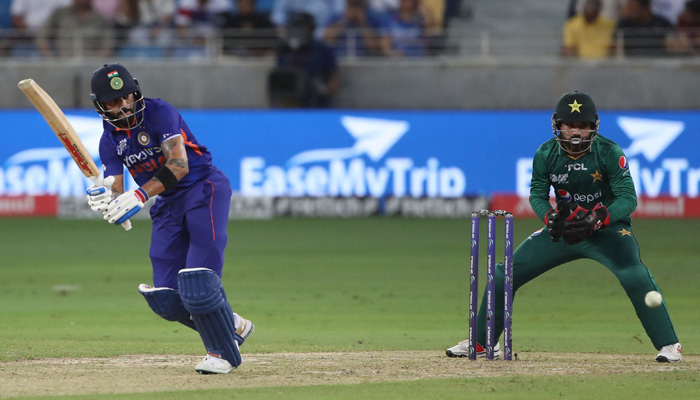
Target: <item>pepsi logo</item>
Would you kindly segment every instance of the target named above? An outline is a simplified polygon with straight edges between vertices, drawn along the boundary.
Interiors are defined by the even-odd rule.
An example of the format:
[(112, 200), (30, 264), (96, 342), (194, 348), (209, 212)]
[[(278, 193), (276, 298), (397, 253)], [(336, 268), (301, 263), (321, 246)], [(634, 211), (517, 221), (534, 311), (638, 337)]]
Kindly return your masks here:
[(571, 195), (568, 191), (560, 189), (557, 191), (559, 195), (563, 200), (570, 201), (572, 200), (572, 196)]
[(627, 159), (624, 155), (620, 157), (618, 161), (619, 167), (622, 169), (627, 169), (628, 167), (628, 163)]

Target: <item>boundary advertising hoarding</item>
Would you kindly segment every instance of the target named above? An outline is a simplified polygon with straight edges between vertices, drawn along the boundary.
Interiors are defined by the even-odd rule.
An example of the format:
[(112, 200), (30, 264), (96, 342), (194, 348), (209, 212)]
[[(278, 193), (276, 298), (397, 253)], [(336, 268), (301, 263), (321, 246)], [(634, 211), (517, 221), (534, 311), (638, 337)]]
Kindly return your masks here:
[[(236, 198), (234, 207), (272, 199), (278, 212), (286, 206), (291, 210), (307, 207), (348, 207), (358, 214), (389, 213), (393, 210), (412, 210), (416, 216), (434, 216), (454, 210), (459, 215), (481, 198), (497, 199), (500, 193), (520, 198), (528, 196), (532, 157), (539, 145), (552, 137), (550, 111), (307, 111), (230, 110), (226, 111), (182, 111), (183, 116), (199, 141), (209, 148), (216, 164), (229, 176)], [(681, 210), (666, 214), (688, 216), (700, 190), (700, 156), (698, 148), (700, 112), (624, 112), (602, 111), (600, 132), (620, 144), (626, 153), (643, 210), (675, 207)], [(0, 150), (0, 196), (37, 196), (82, 197), (89, 182), (80, 174), (39, 114), (32, 110), (10, 111), (0, 111), (2, 124), (16, 130), (14, 135), (5, 135)], [(103, 123), (92, 110), (67, 110), (66, 114), (94, 158), (99, 164), (98, 145)], [(426, 204), (432, 204), (434, 212), (425, 212)], [(320, 199), (337, 199), (336, 203)]]

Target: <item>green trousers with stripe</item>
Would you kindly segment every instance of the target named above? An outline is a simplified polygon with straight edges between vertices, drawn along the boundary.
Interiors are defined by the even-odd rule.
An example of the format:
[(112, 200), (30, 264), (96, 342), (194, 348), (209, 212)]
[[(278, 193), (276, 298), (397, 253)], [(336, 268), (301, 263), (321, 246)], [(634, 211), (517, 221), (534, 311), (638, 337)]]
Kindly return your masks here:
[[(637, 315), (652, 343), (657, 350), (666, 345), (677, 343), (678, 339), (665, 303), (653, 309), (645, 305), (644, 298), (647, 292), (654, 290), (661, 292), (650, 271), (641, 261), (639, 247), (630, 225), (622, 221), (610, 225), (606, 230), (597, 231), (585, 240), (575, 245), (569, 245), (562, 240), (553, 243), (546, 227), (528, 237), (515, 251), (513, 257), (513, 289), (514, 295), (520, 287), (544, 273), (558, 266), (575, 260), (588, 258), (597, 261), (609, 269), (617, 278), (633, 305)], [(496, 294), (495, 331), (497, 341), (503, 330), (504, 304), (503, 300), (504, 280), (504, 264), (499, 262), (496, 266)], [(486, 344), (486, 293), (484, 293), (479, 310), (477, 340), (481, 344)]]

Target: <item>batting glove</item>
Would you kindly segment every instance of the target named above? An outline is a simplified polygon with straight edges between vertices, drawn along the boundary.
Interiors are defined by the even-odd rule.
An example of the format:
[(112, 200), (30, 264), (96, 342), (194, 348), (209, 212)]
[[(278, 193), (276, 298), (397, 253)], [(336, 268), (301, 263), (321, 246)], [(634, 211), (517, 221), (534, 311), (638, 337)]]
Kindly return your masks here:
[(148, 200), (149, 196), (144, 189), (140, 188), (123, 193), (110, 202), (107, 208), (104, 212), (104, 217), (103, 218), (112, 224), (122, 224), (138, 212), (144, 207), (144, 203)]
[(92, 210), (98, 212), (103, 212), (107, 209), (108, 205), (113, 198), (111, 187), (115, 180), (114, 176), (109, 176), (102, 181), (100, 186), (98, 183), (90, 187), (86, 190), (88, 203)]

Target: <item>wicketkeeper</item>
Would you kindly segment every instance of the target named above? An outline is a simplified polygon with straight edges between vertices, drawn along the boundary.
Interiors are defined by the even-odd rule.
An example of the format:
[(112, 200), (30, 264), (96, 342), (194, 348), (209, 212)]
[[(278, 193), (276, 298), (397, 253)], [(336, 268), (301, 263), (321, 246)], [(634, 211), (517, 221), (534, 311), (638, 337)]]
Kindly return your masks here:
[[(655, 359), (660, 362), (678, 362), (682, 360), (681, 347), (665, 303), (652, 309), (646, 305), (644, 299), (647, 292), (660, 290), (651, 273), (641, 261), (639, 248), (632, 229), (630, 216), (637, 206), (636, 193), (626, 157), (619, 145), (598, 133), (599, 120), (593, 100), (587, 93), (571, 92), (563, 95), (558, 102), (551, 121), (554, 137), (540, 146), (534, 155), (530, 200), (533, 210), (546, 226), (526, 239), (514, 252), (513, 281), (514, 293), (523, 285), (542, 274), (565, 263), (584, 258), (598, 261), (615, 274), (633, 305), (637, 315), (658, 353)], [(503, 330), (503, 315), (504, 267), (502, 263), (496, 267), (496, 304), (495, 327), (497, 341)], [(477, 353), (483, 357), (486, 334), (486, 298), (484, 293), (478, 316)], [(445, 351), (452, 358), (468, 356), (469, 341), (462, 341)], [(551, 186), (555, 189), (556, 207), (552, 208), (549, 202)], [(500, 355), (500, 348), (497, 344), (494, 353)]]

